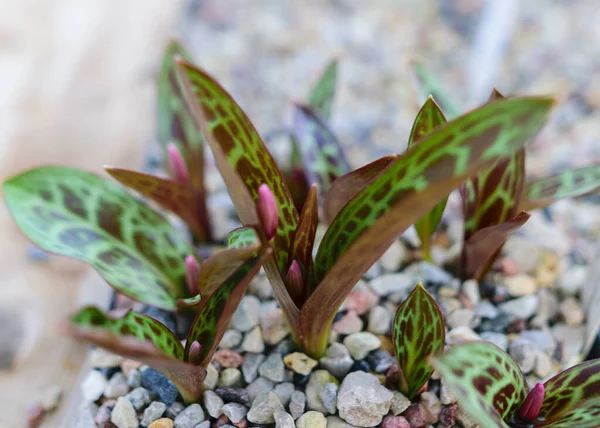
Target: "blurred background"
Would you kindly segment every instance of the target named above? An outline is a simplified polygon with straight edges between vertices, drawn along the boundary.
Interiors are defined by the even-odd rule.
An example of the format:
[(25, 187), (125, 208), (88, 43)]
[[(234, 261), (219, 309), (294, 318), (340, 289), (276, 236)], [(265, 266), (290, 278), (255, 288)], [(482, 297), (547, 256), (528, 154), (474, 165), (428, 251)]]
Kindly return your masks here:
[[(311, 85), (332, 56), (342, 60), (332, 125), (349, 152), (349, 159), (355, 168), (378, 156), (403, 150), (420, 101), (409, 63), (418, 58), (443, 82), (460, 107), (468, 109), (487, 99), (494, 84), (505, 94), (554, 94), (560, 103), (547, 127), (528, 150), (528, 173), (536, 175), (600, 161), (600, 41), (600, 8), (595, 0), (495, 0), (376, 0), (367, 2), (356, 0), (258, 0), (128, 0), (0, 0), (0, 176), (2, 180), (21, 170), (44, 164), (62, 164), (99, 172), (104, 163), (134, 168), (155, 157), (154, 83), (166, 40), (178, 34), (200, 63), (214, 75), (235, 95), (262, 134), (278, 149), (276, 134), (286, 123), (290, 100), (305, 99)], [(59, 321), (86, 301), (106, 302), (109, 290), (84, 264), (37, 252), (20, 233), (0, 203), (0, 428), (26, 426), (28, 406), (54, 387), (64, 391), (60, 409), (44, 426), (58, 427), (76, 399), (71, 397), (84, 361), (86, 349), (58, 335)], [(598, 210), (586, 210), (588, 229), (599, 230)]]

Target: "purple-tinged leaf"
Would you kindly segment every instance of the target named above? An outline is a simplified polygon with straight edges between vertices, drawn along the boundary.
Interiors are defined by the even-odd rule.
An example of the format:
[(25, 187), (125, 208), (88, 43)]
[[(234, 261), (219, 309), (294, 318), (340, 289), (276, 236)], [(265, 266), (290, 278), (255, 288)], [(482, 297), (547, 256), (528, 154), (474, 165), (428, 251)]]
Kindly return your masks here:
[(249, 283), (269, 256), (273, 249), (267, 248), (265, 252), (254, 257), (242, 265), (225, 280), (215, 291), (211, 296), (201, 301), (201, 307), (192, 324), (187, 338), (186, 355), (188, 359), (191, 344), (196, 341), (201, 345), (200, 355), (194, 356), (195, 361), (201, 361), (201, 366), (206, 366), (210, 361), (224, 333), (228, 327), (230, 320), (245, 292)]
[(430, 363), (430, 357), (435, 357), (443, 352), (445, 341), (445, 326), (442, 314), (436, 302), (424, 288), (419, 283), (397, 310), (393, 324), (393, 337), (395, 354), (399, 362), (400, 378), (399, 390), (409, 398), (413, 398), (420, 389), (430, 378), (434, 370)]
[(176, 145), (170, 142), (167, 146), (167, 155), (169, 167), (173, 178), (173, 180), (181, 184), (188, 185), (190, 184), (189, 170), (188, 172), (187, 166), (184, 159)]
[(306, 282), (304, 278), (307, 275), (303, 275), (303, 271), (298, 261), (294, 259), (291, 263), (288, 272), (286, 276), (286, 283), (291, 296), (294, 301), (300, 306), (305, 299), (307, 293)]
[[(318, 223), (318, 212), (317, 193), (316, 186), (312, 185), (310, 191), (301, 213), (299, 223), (292, 244), (290, 252), (290, 264), (295, 260), (299, 263), (302, 270), (305, 284), (307, 283), (306, 276), (312, 267), (313, 259), (312, 255)], [(305, 298), (308, 290), (305, 285), (305, 290), (302, 294)], [(293, 299), (296, 301), (303, 301), (301, 300)], [(299, 296), (291, 296), (294, 298)]]
[(490, 342), (478, 341), (457, 345), (445, 353), (438, 359), (433, 361), (434, 366), (445, 380), (448, 387), (456, 397), (460, 406), (482, 427), (508, 427), (504, 420), (512, 416), (524, 401), (527, 395), (527, 385), (525, 377), (516, 363), (510, 356)]
[(161, 323), (147, 316), (138, 314), (130, 311), (120, 318), (113, 318), (106, 315), (94, 307), (86, 307), (70, 318), (70, 323), (65, 327), (66, 333), (73, 337), (93, 344), (130, 359), (136, 360), (148, 365), (163, 373), (176, 385), (186, 402), (194, 402), (201, 398), (202, 387), (206, 372), (205, 368), (184, 362), (184, 349), (177, 337)]
[(328, 65), (311, 91), (309, 99), (309, 103), (324, 120), (329, 121), (337, 83), (337, 77), (338, 61), (333, 59)]
[(21, 229), (36, 245), (48, 251), (89, 262), (107, 282), (124, 295), (149, 305), (171, 310), (175, 309), (177, 298), (189, 296), (186, 284), (185, 257), (195, 251), (172, 227), (163, 217), (133, 197), (116, 184), (92, 174), (68, 168), (56, 167), (44, 167), (30, 170), (11, 178), (4, 183), (4, 196), (10, 212)]

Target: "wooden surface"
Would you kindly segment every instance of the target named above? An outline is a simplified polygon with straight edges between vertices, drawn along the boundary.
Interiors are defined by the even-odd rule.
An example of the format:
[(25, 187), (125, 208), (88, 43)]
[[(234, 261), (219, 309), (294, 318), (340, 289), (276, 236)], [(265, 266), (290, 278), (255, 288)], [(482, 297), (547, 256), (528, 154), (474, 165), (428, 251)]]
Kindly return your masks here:
[[(44, 164), (70, 165), (98, 172), (104, 163), (134, 167), (141, 163), (144, 146), (151, 140), (154, 124), (154, 77), (158, 67), (162, 47), (174, 31), (181, 2), (160, 0), (0, 0), (0, 179), (27, 168)], [(44, 263), (27, 261), (29, 244), (16, 228), (2, 202), (0, 206), (0, 321), (0, 355), (16, 343), (19, 348), (10, 369), (0, 371), (0, 428), (26, 427), (27, 408), (49, 386), (60, 385), (66, 393), (61, 410), (45, 421), (44, 426), (53, 427), (66, 426), (59, 419), (74, 387), (85, 358), (85, 349), (58, 334), (59, 321), (80, 306), (84, 289), (87, 301), (106, 301), (108, 287), (82, 263), (54, 256)]]

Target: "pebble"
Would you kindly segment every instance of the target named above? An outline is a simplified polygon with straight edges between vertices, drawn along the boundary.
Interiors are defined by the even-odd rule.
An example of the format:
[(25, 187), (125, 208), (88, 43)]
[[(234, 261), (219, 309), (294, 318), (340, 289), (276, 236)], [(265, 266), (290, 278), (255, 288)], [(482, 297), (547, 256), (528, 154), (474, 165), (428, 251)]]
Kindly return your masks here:
[(345, 313), (340, 319), (333, 324), (333, 329), (340, 334), (347, 334), (356, 333), (362, 331), (363, 327), (363, 321), (354, 310), (350, 310)]
[(445, 270), (434, 264), (426, 261), (420, 261), (422, 262), (415, 263), (407, 267), (404, 271), (405, 274), (412, 274), (413, 279), (413, 283), (409, 291), (413, 289), (418, 282), (425, 284), (437, 284), (444, 285), (453, 283), (454, 277), (447, 272)]
[(542, 263), (543, 257), (543, 250), (536, 244), (527, 239), (525, 239), (516, 235), (511, 235), (506, 242), (504, 246), (504, 252), (506, 256), (516, 267), (516, 271), (522, 273), (527, 273), (534, 272), (537, 267)]
[(515, 299), (504, 302), (499, 305), (499, 309), (504, 312), (515, 318), (526, 319), (534, 315), (536, 311), (538, 304), (538, 295), (528, 295)]
[(333, 416), (331, 415), (326, 417), (327, 423), (327, 428), (354, 428), (355, 426), (350, 424), (346, 422), (338, 416)]
[(173, 428), (173, 419), (163, 418), (155, 421), (150, 424), (148, 428)]
[(175, 401), (179, 393), (174, 384), (165, 376), (163, 374), (152, 368), (149, 367), (142, 371), (142, 386), (147, 389), (156, 394), (162, 402), (163, 402), (168, 406), (172, 405)]
[(111, 422), (119, 428), (136, 428), (139, 426), (138, 421), (137, 414), (132, 404), (129, 400), (124, 397), (119, 397), (111, 413)]
[(226, 368), (221, 371), (219, 378), (218, 387), (228, 386), (233, 387), (237, 387), (242, 385), (242, 374), (240, 370), (236, 368)]
[(474, 421), (470, 415), (459, 406), (456, 410), (456, 415), (455, 413), (456, 421), (457, 421), (465, 428), (476, 428), (480, 426)]
[(411, 428), (409, 422), (403, 416), (399, 416), (387, 415), (383, 420), (382, 425), (381, 423), (381, 428)]
[(103, 402), (101, 406), (99, 407), (97, 412), (94, 418), (95, 422), (99, 425), (110, 422), (111, 413), (116, 404), (116, 400), (108, 400)]
[(447, 384), (443, 378), (441, 381), (440, 396), (440, 400), (443, 405), (448, 405), (456, 403), (457, 401), (456, 397), (448, 387)]
[(203, 391), (203, 399), (204, 407), (210, 416), (214, 418), (218, 418), (222, 413), (222, 409), (224, 405), (223, 399), (213, 391), (209, 390)]
[(500, 312), (498, 308), (490, 302), (485, 300), (478, 304), (474, 307), (474, 311), (475, 315), (481, 318), (494, 319), (498, 316)]
[(106, 386), (104, 390), (104, 396), (108, 398), (117, 398), (122, 396), (126, 394), (129, 390), (129, 386), (124, 376), (121, 372), (117, 372), (111, 377)]
[(538, 351), (536, 354), (536, 358), (534, 367), (533, 372), (534, 370), (535, 375), (543, 379), (544, 378), (551, 374), (553, 366), (552, 360), (550, 356), (544, 352)]
[(219, 377), (219, 373), (218, 371), (213, 364), (209, 364), (207, 367), (207, 374), (203, 383), (203, 389), (208, 390), (214, 390), (218, 382)]
[(533, 369), (535, 364), (537, 351), (536, 346), (534, 343), (526, 339), (519, 337), (511, 342), (509, 346), (509, 353), (525, 374), (530, 373)]
[(81, 384), (80, 388), (84, 398), (87, 401), (97, 401), (102, 395), (106, 387), (108, 382), (106, 378), (103, 374), (96, 370), (91, 370)]
[(252, 353), (262, 353), (265, 347), (261, 330), (260, 326), (253, 327), (253, 329), (246, 333), (241, 345), (242, 350)]
[(250, 405), (250, 398), (248, 392), (244, 388), (222, 387), (223, 388), (218, 388), (214, 391), (226, 402), (232, 402), (244, 405)]
[(274, 345), (278, 343), (290, 334), (290, 330), (282, 310), (278, 309), (275, 311), (261, 315), (260, 320), (264, 342), (270, 345)]
[(260, 314), (260, 301), (255, 295), (245, 295), (242, 299), (231, 319), (231, 324), (235, 330), (242, 332), (246, 332), (258, 325)]
[(446, 335), (446, 346), (453, 346), (462, 343), (472, 341), (481, 340), (480, 336), (475, 333), (471, 328), (463, 326), (457, 327), (448, 331)]
[(227, 368), (237, 368), (241, 366), (245, 358), (238, 353), (230, 349), (220, 349), (214, 354), (213, 359), (215, 361), (222, 367)]
[(164, 415), (170, 418), (173, 419), (185, 408), (184, 404), (183, 404), (179, 402), (175, 402), (170, 406), (167, 409)]
[(258, 376), (258, 371), (259, 367), (266, 358), (263, 354), (257, 353), (247, 353), (245, 356), (244, 361), (242, 365), (242, 372), (246, 383), (250, 383), (255, 380)]
[(438, 422), (440, 413), (442, 409), (442, 405), (438, 396), (434, 393), (426, 391), (421, 394), (420, 404), (422, 405), (427, 415), (429, 423), (434, 424)]
[(128, 378), (131, 372), (134, 371), (138, 371), (139, 373), (139, 370), (142, 365), (143, 364), (135, 360), (127, 359), (121, 363), (121, 370), (126, 377)]
[(395, 240), (393, 244), (388, 248), (380, 258), (379, 261), (384, 271), (391, 272), (395, 272), (408, 260), (409, 256), (409, 252), (400, 240)]
[(324, 406), (319, 394), (322, 386), (329, 383), (333, 383), (338, 384), (338, 380), (326, 370), (316, 370), (310, 375), (309, 380), (306, 386), (305, 392), (307, 400), (307, 405), (308, 409), (318, 411), (326, 414), (328, 411)]
[(132, 404), (137, 411), (139, 411), (146, 407), (151, 401), (150, 394), (148, 390), (142, 387), (138, 387), (129, 392), (125, 396)]
[(360, 315), (364, 314), (379, 302), (379, 297), (369, 288), (367, 286), (365, 282), (361, 280), (357, 284), (346, 300), (345, 305), (346, 310), (350, 311), (354, 311)]
[(273, 290), (268, 279), (264, 273), (256, 275), (252, 281), (249, 286), (249, 291), (251, 294), (255, 294), (262, 300), (267, 300), (273, 297)]
[(342, 378), (348, 373), (354, 362), (347, 347), (341, 343), (335, 342), (330, 345), (327, 350), (325, 356), (320, 359), (319, 362), (322, 367), (338, 378)]
[(275, 428), (295, 428), (295, 425), (293, 417), (288, 413), (284, 411), (277, 411), (274, 415), (275, 424)]
[(274, 382), (283, 382), (285, 373), (285, 368), (283, 360), (281, 354), (275, 353), (271, 353), (266, 359), (260, 366), (258, 371), (261, 376), (270, 380)]
[(275, 386), (273, 391), (278, 397), (283, 405), (286, 406), (289, 404), (291, 397), (295, 390), (294, 384), (290, 382), (284, 382)]
[(142, 378), (141, 372), (137, 369), (133, 369), (129, 371), (129, 372), (126, 376), (126, 380), (128, 385), (132, 388), (136, 388), (141, 386)]
[(390, 330), (393, 317), (391, 312), (384, 307), (380, 306), (376, 306), (370, 310), (368, 319), (367, 330), (374, 334), (378, 334), (382, 335), (387, 334)]
[(367, 361), (372, 370), (377, 373), (385, 373), (394, 362), (395, 358), (389, 352), (379, 349), (368, 354)]
[[(193, 428), (210, 428), (211, 424), (210, 421), (206, 421), (206, 420), (197, 425)], [(236, 428), (232, 425), (226, 424), (227, 425), (222, 425), (222, 427), (227, 428)]]
[(167, 407), (163, 402), (154, 401), (144, 410), (141, 422), (141, 425), (145, 427), (149, 426), (150, 424), (160, 418), (164, 413)]
[(261, 392), (253, 402), (247, 416), (248, 421), (255, 423), (264, 424), (274, 423), (274, 413), (278, 411), (283, 411), (284, 408), (276, 394), (272, 392)]
[(296, 422), (296, 428), (327, 428), (327, 421), (325, 417), (322, 413), (315, 411), (309, 411), (300, 417)]
[(569, 268), (565, 273), (561, 275), (557, 283), (558, 289), (566, 295), (574, 295), (581, 291), (588, 280), (589, 276), (589, 267), (581, 265), (576, 265)]
[(509, 344), (508, 338), (506, 334), (494, 332), (487, 331), (481, 333), (480, 336), (482, 340), (488, 341), (494, 344), (504, 351), (506, 351), (508, 347), (508, 342)]
[(529, 340), (534, 343), (539, 350), (544, 352), (548, 354), (548, 355), (552, 355), (556, 349), (557, 343), (555, 338), (549, 331), (537, 330), (525, 330), (520, 333), (520, 337)]
[(403, 415), (409, 423), (411, 428), (425, 428), (428, 423), (428, 417), (426, 411), (422, 405), (417, 403), (412, 403), (406, 410)]
[(472, 306), (475, 306), (479, 304), (481, 299), (478, 281), (472, 279), (465, 281), (462, 285), (462, 291), (467, 297)]
[(456, 414), (458, 405), (455, 403), (450, 405), (444, 406), (441, 411), (439, 417), (439, 421), (442, 427), (451, 427), (455, 426), (456, 418)]
[(349, 374), (345, 377), (339, 389), (337, 404), (339, 416), (347, 422), (354, 425), (366, 427), (370, 427), (381, 423), (383, 416), (387, 414), (390, 408), (393, 397), (393, 393), (381, 385), (377, 377), (367, 373), (358, 371)]
[(174, 428), (194, 428), (198, 424), (204, 421), (205, 417), (204, 412), (199, 404), (195, 403), (190, 405), (183, 410), (175, 417), (174, 422)]
[(446, 321), (448, 328), (454, 328), (464, 326), (474, 328), (479, 324), (479, 320), (474, 314), (473, 310), (466, 308), (458, 309), (453, 311), (446, 317)]
[(95, 428), (98, 426), (94, 420), (94, 416), (98, 410), (98, 406), (96, 404), (88, 402), (84, 402), (79, 406), (77, 414), (77, 418), (75, 428)]
[(585, 326), (569, 326), (565, 324), (555, 324), (551, 330), (553, 335), (559, 343), (562, 343), (564, 354), (563, 361), (567, 361), (567, 358), (578, 356), (581, 351), (581, 346), (584, 340), (585, 334)]
[(237, 330), (233, 329), (228, 329), (224, 334), (218, 346), (223, 349), (230, 349), (239, 346), (242, 340), (243, 336), (241, 332)]
[(393, 391), (393, 394), (390, 406), (390, 409), (394, 415), (399, 415), (405, 411), (411, 404), (411, 401), (405, 395), (398, 391)]
[(125, 359), (118, 355), (112, 353), (101, 348), (94, 348), (90, 353), (90, 357), (89, 357), (91, 368), (111, 368), (120, 366)]
[(538, 296), (539, 300), (538, 305), (537, 314), (544, 317), (548, 320), (552, 320), (558, 313), (558, 307), (559, 303), (557, 297), (554, 292), (549, 290), (543, 289), (538, 292)]
[(306, 396), (303, 392), (299, 391), (294, 391), (291, 396), (289, 405), (289, 409), (292, 416), (294, 420), (300, 417), (304, 412), (306, 405)]
[(314, 367), (319, 363), (315, 360), (309, 357), (305, 354), (300, 352), (295, 352), (290, 354), (289, 354), (284, 357), (284, 362), (287, 367), (297, 373), (304, 375), (309, 375)]
[(62, 391), (59, 385), (53, 385), (44, 389), (41, 395), (39, 403), (44, 412), (48, 412), (53, 410), (57, 407), (59, 402), (62, 395)]
[(336, 414), (336, 406), (338, 386), (336, 383), (327, 383), (320, 388), (318, 393), (322, 403), (323, 407), (331, 414)]
[(248, 411), (247, 407), (241, 404), (237, 403), (226, 403), (222, 409), (222, 413), (227, 416), (232, 423), (236, 424), (241, 422), (246, 416)]
[(357, 332), (359, 333), (354, 333), (348, 336), (344, 339), (343, 343), (348, 349), (350, 353), (355, 360), (361, 360), (365, 358), (369, 352), (379, 348), (381, 345), (381, 340), (376, 336), (369, 332)]
[(517, 297), (529, 295), (535, 293), (537, 290), (537, 284), (534, 278), (527, 274), (518, 274), (513, 276), (504, 278), (504, 285), (510, 295)]
[(559, 304), (559, 312), (562, 317), (568, 326), (578, 326), (582, 324), (585, 318), (585, 314), (582, 308), (577, 300), (573, 297), (568, 297)]
[(371, 280), (369, 283), (370, 288), (379, 296), (383, 297), (395, 293), (399, 293), (407, 295), (414, 288), (417, 283), (413, 275), (403, 272), (398, 273), (385, 274)]
[(272, 381), (262, 377), (258, 377), (258, 378), (246, 387), (246, 391), (249, 397), (250, 403), (253, 403), (256, 398), (260, 393), (272, 391), (274, 387), (275, 383)]

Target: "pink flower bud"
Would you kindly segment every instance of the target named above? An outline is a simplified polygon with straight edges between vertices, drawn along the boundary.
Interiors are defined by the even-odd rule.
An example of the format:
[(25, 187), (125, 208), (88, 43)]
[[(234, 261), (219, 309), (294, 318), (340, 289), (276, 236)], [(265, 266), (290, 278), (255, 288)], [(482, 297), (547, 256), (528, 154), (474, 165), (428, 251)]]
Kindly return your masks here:
[(271, 240), (276, 236), (279, 219), (278, 207), (274, 196), (267, 184), (261, 184), (258, 189), (258, 196), (256, 204), (258, 217), (262, 230), (265, 235), (267, 240)]
[(304, 285), (301, 268), (298, 262), (294, 259), (291, 264), (288, 270), (286, 277), (286, 282), (289, 288), (290, 294), (295, 302), (301, 302), (304, 295)]
[(185, 184), (189, 183), (189, 173), (186, 162), (175, 144), (169, 143), (167, 146), (167, 151), (169, 167), (171, 171), (172, 176), (174, 180), (180, 183)]
[(188, 255), (185, 260), (186, 276), (188, 288), (192, 296), (196, 296), (199, 292), (199, 281), (200, 267), (195, 257), (191, 255)]
[(201, 344), (197, 341), (194, 341), (191, 345), (189, 351), (188, 360), (190, 364), (199, 365), (201, 362), (201, 352), (202, 348)]
[(534, 421), (538, 416), (542, 406), (544, 398), (544, 386), (542, 383), (538, 382), (533, 389), (530, 390), (526, 398), (517, 413), (517, 416), (520, 421), (528, 423)]

